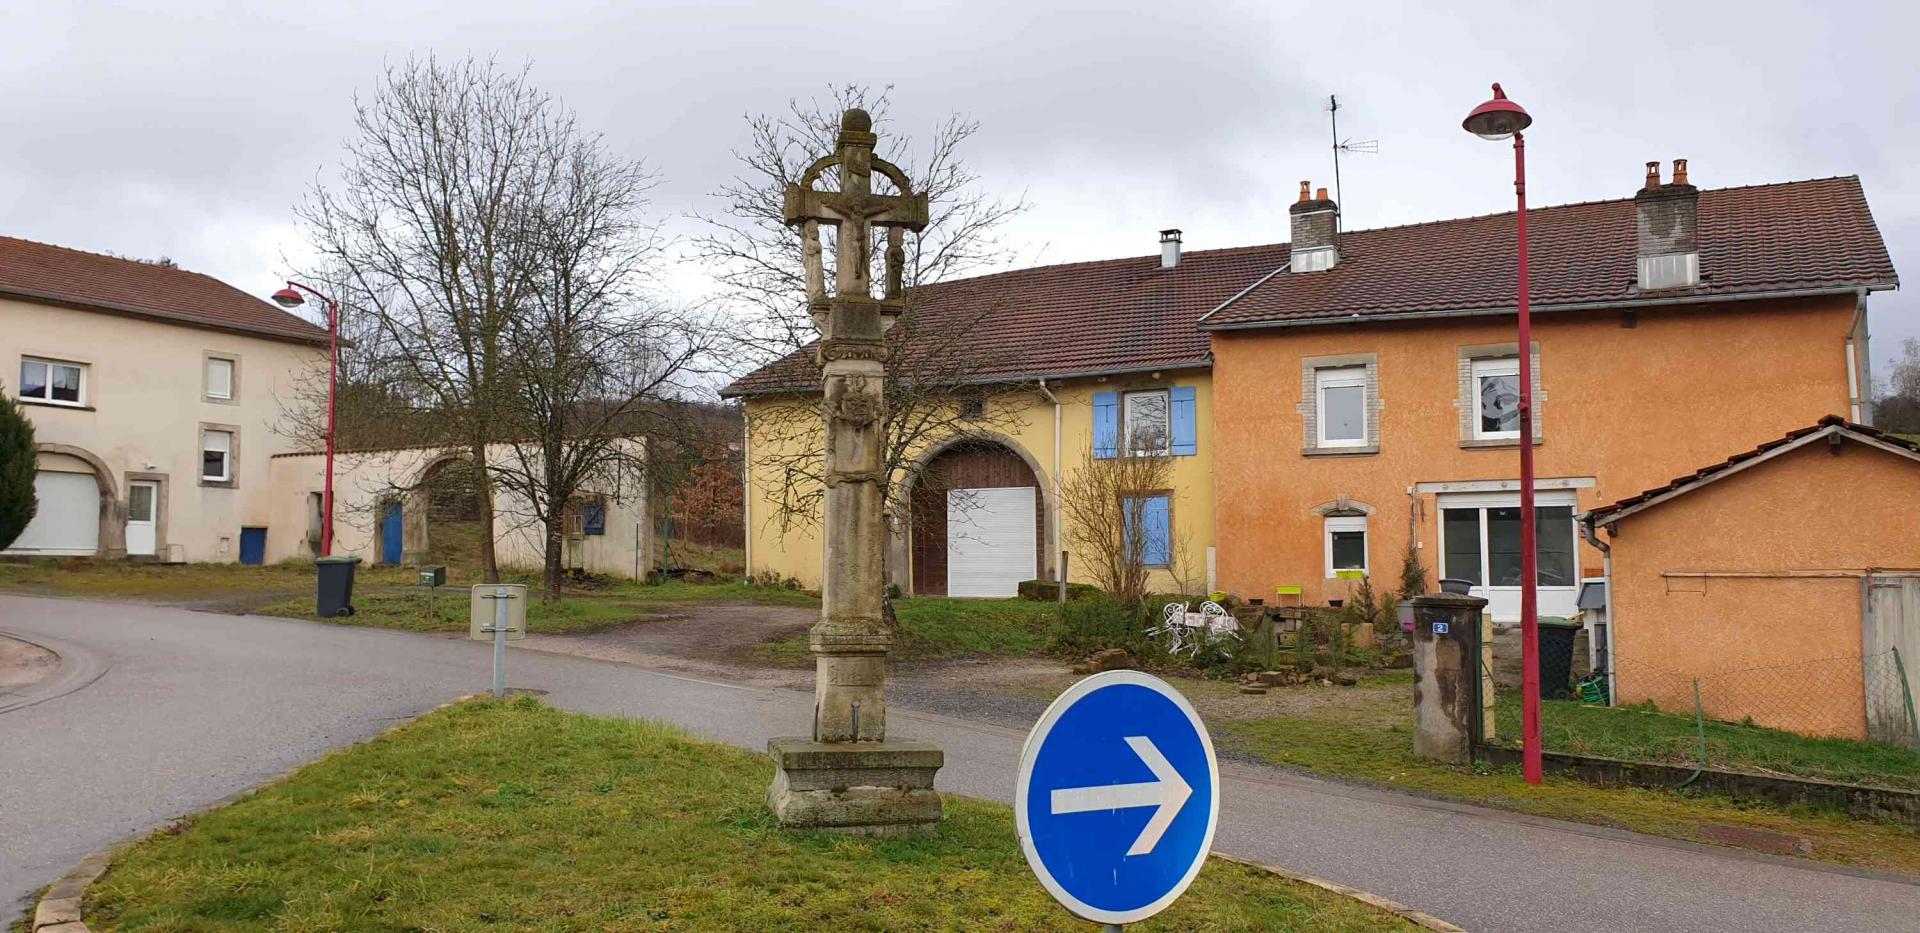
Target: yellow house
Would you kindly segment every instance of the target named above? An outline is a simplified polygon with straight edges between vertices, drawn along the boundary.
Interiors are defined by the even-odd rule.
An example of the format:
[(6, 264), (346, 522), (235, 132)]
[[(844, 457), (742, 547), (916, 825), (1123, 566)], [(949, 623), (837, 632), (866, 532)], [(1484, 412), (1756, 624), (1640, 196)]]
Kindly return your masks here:
[[(978, 400), (928, 420), (937, 428), (903, 440), (898, 463), (889, 576), (905, 592), (929, 595), (1010, 596), (1022, 580), (1057, 578), (1064, 550), (1067, 579), (1091, 583), (1090, 556), (1075, 553), (1063, 528), (1062, 489), (1089, 458), (1117, 454), (1121, 438), (1135, 439), (1169, 456), (1171, 480), (1164, 489), (1140, 490), (1133, 506), (1142, 509), (1150, 591), (1198, 592), (1211, 586), (1215, 551), (1213, 483), (1213, 384), (1206, 338), (1193, 323), (1271, 266), (1284, 247), (1181, 252), (1180, 231), (1162, 232), (1162, 255), (1024, 269), (929, 287), (914, 296), (913, 316), (946, 321), (965, 332), (965, 340), (933, 340), (963, 362), (907, 363), (951, 374), (953, 381), (980, 387)], [(796, 354), (733, 383), (722, 394), (745, 399), (747, 568), (819, 585), (823, 548), (815, 499), (820, 489), (805, 467), (820, 454), (820, 430), (808, 392), (818, 379), (805, 354)]]

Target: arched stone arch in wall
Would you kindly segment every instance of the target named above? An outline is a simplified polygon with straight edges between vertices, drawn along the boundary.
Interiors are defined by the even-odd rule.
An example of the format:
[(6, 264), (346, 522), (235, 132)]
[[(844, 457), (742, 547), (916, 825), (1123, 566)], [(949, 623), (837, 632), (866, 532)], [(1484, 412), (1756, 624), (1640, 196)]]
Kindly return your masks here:
[(488, 511), (471, 457), (463, 453), (444, 453), (429, 459), (421, 468), (414, 483), (401, 495), (404, 561), (408, 563), (458, 562), (469, 558), (477, 564), (479, 543), (473, 535), (486, 533)]
[(47, 454), (67, 456), (84, 462), (91, 468), (99, 493), (98, 530), (98, 556), (110, 558), (122, 558), (126, 557), (125, 530), (127, 511), (125, 502), (118, 496), (118, 487), (111, 470), (100, 457), (81, 447), (54, 443), (37, 443), (35, 447), (36, 455)]
[(909, 476), (902, 500), (906, 503), (906, 527), (894, 528), (894, 548), (890, 560), (893, 581), (916, 595), (948, 595), (951, 577), (948, 514), (950, 495), (955, 490), (1033, 489), (1035, 562), (1021, 569), (1019, 579), (1047, 578), (1051, 573), (1052, 560), (1048, 522), (1052, 511), (1051, 492), (1036, 459), (1016, 442), (1001, 435), (981, 432), (958, 436), (922, 454)]

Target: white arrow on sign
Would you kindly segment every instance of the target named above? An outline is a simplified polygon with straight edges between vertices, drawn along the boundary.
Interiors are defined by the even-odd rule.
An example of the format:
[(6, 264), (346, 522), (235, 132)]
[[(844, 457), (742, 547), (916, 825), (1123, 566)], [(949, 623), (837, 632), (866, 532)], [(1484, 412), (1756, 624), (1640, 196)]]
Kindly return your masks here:
[(1192, 789), (1149, 738), (1142, 736), (1129, 736), (1124, 739), (1157, 779), (1151, 782), (1058, 789), (1051, 791), (1051, 811), (1054, 815), (1105, 810), (1115, 810), (1154, 806), (1158, 808), (1126, 854), (1131, 856), (1151, 853), (1191, 795)]

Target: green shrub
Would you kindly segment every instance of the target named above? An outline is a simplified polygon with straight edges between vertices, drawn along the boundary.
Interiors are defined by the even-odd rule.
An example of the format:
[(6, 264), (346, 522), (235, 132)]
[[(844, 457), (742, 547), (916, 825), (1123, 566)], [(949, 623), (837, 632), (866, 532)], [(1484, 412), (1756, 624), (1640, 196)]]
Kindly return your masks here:
[(1060, 617), (1049, 632), (1048, 647), (1050, 651), (1078, 656), (1109, 648), (1125, 648), (1139, 658), (1152, 647), (1144, 633), (1149, 624), (1139, 606), (1103, 596), (1070, 600), (1060, 611)]
[(0, 395), (0, 550), (10, 546), (24, 530), (36, 513), (37, 501), (34, 484), (36, 461), (33, 426), (13, 399)]
[[(1059, 597), (1058, 583), (1054, 581), (1036, 579), (1019, 582), (1017, 589), (1018, 596), (1023, 600), (1049, 602), (1057, 601)], [(1096, 587), (1089, 584), (1068, 583), (1068, 600), (1078, 600), (1098, 597), (1102, 592)]]

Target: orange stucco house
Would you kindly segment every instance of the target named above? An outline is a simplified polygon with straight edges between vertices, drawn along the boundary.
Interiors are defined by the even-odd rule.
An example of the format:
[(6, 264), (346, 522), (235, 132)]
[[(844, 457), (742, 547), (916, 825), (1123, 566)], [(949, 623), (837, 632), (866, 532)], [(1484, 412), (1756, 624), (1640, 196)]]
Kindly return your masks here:
[[(1394, 582), (1410, 544), (1430, 575), (1471, 580), (1497, 620), (1517, 618), (1519, 589), (1514, 237), (1512, 213), (1365, 231), (1339, 231), (1336, 204), (1302, 186), (1287, 261), (1197, 321), (1211, 339), (1218, 586), (1246, 597), (1272, 596), (1278, 586), (1301, 585), (1308, 603), (1346, 596), (1345, 568)], [(1573, 616), (1581, 577), (1600, 573), (1600, 553), (1579, 543), (1574, 516), (1835, 412), (1866, 422), (1866, 303), (1870, 292), (1895, 287), (1897, 278), (1856, 177), (1702, 191), (1687, 183), (1683, 161), (1665, 184), (1654, 165), (1635, 196), (1531, 211), (1540, 597), (1542, 615)]]
[(1613, 696), (1621, 703), (1652, 702), (1671, 711), (1691, 712), (1696, 682), (1706, 716), (1813, 734), (1912, 742), (1910, 697), (1920, 685), (1920, 525), (1912, 517), (1920, 497), (1920, 445), (1832, 416), (1583, 515), (1584, 535), (1610, 555)]

